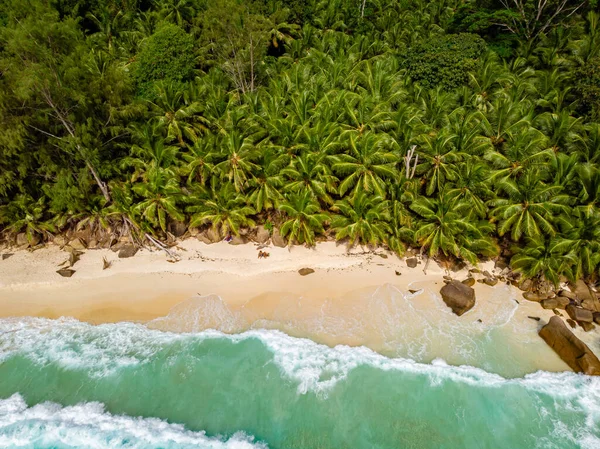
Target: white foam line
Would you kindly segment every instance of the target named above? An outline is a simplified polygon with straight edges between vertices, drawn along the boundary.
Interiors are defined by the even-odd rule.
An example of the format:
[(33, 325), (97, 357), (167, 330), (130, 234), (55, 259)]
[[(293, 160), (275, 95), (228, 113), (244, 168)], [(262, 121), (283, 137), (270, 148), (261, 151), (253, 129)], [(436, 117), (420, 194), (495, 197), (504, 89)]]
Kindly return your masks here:
[[(365, 365), (384, 371), (397, 371), (425, 377), (434, 388), (448, 382), (462, 383), (479, 388), (517, 387), (548, 397), (555, 402), (557, 408), (572, 407), (574, 412), (583, 413), (591, 433), (580, 434), (587, 442), (600, 443), (596, 435), (600, 421), (600, 378), (571, 373), (551, 373), (539, 371), (521, 378), (510, 379), (470, 366), (452, 366), (437, 358), (430, 365), (403, 358), (388, 358), (365, 347), (336, 346), (332, 348), (304, 338), (295, 338), (276, 330), (251, 330), (240, 334), (230, 335), (212, 330), (189, 334), (180, 334), (151, 330), (141, 325), (125, 323), (94, 326), (71, 319), (50, 320), (38, 318), (0, 320), (0, 362), (16, 354), (26, 357), (42, 365), (52, 363), (72, 369), (86, 369), (91, 376), (117, 372), (121, 367), (145, 363), (151, 360), (152, 356), (172, 344), (196, 344), (205, 340), (226, 339), (236, 344), (250, 340), (259, 340), (273, 355), (273, 360), (283, 375), (295, 381), (298, 394), (314, 393), (325, 396), (331, 388), (350, 374), (356, 367)], [(103, 412), (98, 404), (85, 406), (98, 415)], [(44, 405), (41, 409), (45, 414), (49, 407), (61, 407), (54, 405)]]
[(205, 432), (192, 432), (177, 424), (171, 424), (156, 418), (138, 418), (107, 413), (102, 404), (95, 402), (63, 407), (59, 404), (48, 402), (29, 407), (18, 393), (7, 399), (0, 400), (0, 447), (30, 447), (36, 443), (51, 447), (59, 446), (100, 448), (107, 447), (126, 447), (132, 449), (151, 447), (176, 448), (227, 449), (267, 449), (264, 443), (255, 442), (253, 438), (242, 432), (238, 432), (228, 439), (207, 437)]
[[(327, 390), (358, 366), (367, 365), (386, 371), (394, 370), (427, 376), (434, 386), (446, 380), (488, 387), (497, 387), (509, 384), (516, 384), (528, 389), (547, 392), (552, 395), (570, 396), (581, 393), (581, 388), (598, 393), (589, 396), (600, 403), (600, 378), (571, 373), (555, 373), (539, 372), (527, 375), (523, 378), (509, 379), (472, 366), (451, 366), (439, 359), (430, 364), (420, 363), (404, 358), (388, 358), (365, 347), (352, 347), (341, 345), (332, 348), (304, 338), (295, 338), (277, 330), (251, 330), (238, 334), (229, 335), (215, 330), (207, 330), (199, 333), (181, 334), (151, 330), (141, 325), (129, 323), (109, 324), (94, 326), (67, 318), (52, 320), (41, 318), (0, 319), (0, 362), (17, 353), (41, 364), (56, 363), (68, 367), (95, 370), (105, 374), (123, 366), (145, 363), (155, 354), (173, 343), (199, 342), (209, 339), (226, 339), (236, 343), (254, 339), (259, 339), (272, 354), (282, 373), (299, 382), (298, 392)], [(319, 380), (324, 372), (334, 374), (325, 381)]]

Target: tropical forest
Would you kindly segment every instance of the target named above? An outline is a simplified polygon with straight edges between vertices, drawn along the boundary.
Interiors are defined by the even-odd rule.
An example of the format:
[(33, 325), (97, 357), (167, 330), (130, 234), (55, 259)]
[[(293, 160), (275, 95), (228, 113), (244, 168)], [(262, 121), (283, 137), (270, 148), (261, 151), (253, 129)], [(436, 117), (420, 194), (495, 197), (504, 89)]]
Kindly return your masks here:
[(0, 236), (6, 243), (40, 245), (68, 232), (84, 231), (95, 234), (99, 243), (124, 234), (143, 247), (168, 248), (177, 230), (211, 233), (217, 240), (246, 234), (260, 226), (292, 245), (311, 245), (330, 238), (345, 244), (388, 248), (401, 256), (409, 249), (432, 259), (471, 264), (500, 257), (525, 278), (556, 284), (564, 280), (597, 281), (600, 269), (600, 8), (592, 1), (556, 0), (212, 0), (0, 0)]

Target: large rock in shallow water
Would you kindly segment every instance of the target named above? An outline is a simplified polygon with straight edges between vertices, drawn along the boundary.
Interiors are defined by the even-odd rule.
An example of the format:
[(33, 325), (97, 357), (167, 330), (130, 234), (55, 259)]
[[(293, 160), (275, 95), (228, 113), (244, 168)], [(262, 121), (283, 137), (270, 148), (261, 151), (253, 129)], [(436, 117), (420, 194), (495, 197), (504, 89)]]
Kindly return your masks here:
[(600, 362), (587, 345), (580, 340), (569, 330), (561, 319), (557, 316), (552, 316), (550, 320), (539, 332), (540, 336), (560, 357), (573, 371), (583, 373), (589, 375), (600, 375)]
[(440, 291), (443, 299), (447, 306), (451, 308), (454, 313), (460, 316), (472, 308), (475, 304), (475, 290), (459, 281), (453, 280), (444, 286)]

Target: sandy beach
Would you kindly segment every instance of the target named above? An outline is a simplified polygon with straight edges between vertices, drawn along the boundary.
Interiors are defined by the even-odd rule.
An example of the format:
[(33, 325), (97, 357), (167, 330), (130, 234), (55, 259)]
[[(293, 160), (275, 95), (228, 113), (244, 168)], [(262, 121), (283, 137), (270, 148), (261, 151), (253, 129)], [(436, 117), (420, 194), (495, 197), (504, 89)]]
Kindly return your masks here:
[[(270, 258), (258, 259), (258, 244), (232, 245), (225, 242), (207, 245), (194, 239), (186, 239), (175, 250), (182, 260), (172, 264), (163, 252), (142, 249), (133, 258), (119, 259), (115, 252), (108, 250), (87, 250), (73, 268), (77, 272), (70, 278), (64, 278), (56, 273), (61, 263), (68, 259), (68, 253), (55, 246), (41, 249), (34, 252), (20, 251), (0, 263), (0, 316), (15, 316), (32, 315), (52, 318), (65, 315), (94, 323), (124, 321), (145, 321), (166, 315), (173, 306), (194, 296), (217, 295), (229, 305), (238, 306), (264, 294), (292, 294), (308, 298), (341, 296), (351, 291), (367, 287), (376, 287), (389, 283), (401, 288), (407, 288), (412, 282), (427, 281), (441, 282), (445, 271), (433, 263), (425, 275), (422, 265), (414, 269), (407, 268), (405, 261), (383, 250), (372, 251), (355, 248), (351, 250), (331, 242), (320, 243), (315, 249), (300, 247), (284, 248), (268, 247)], [(302, 268), (312, 268), (316, 272), (306, 276), (300, 276), (297, 271)], [(103, 258), (111, 262), (111, 268), (103, 270)]]
[[(568, 368), (537, 335), (537, 331), (554, 313), (524, 299), (519, 290), (503, 283), (491, 287), (478, 282), (475, 286), (477, 305), (462, 317), (455, 316), (441, 299), (439, 292), (445, 275), (460, 280), (468, 277), (468, 269), (452, 273), (432, 262), (424, 273), (424, 261), (410, 269), (404, 259), (382, 249), (348, 248), (331, 242), (320, 243), (315, 247), (265, 248), (271, 255), (266, 259), (257, 259), (259, 246), (255, 244), (231, 245), (225, 242), (207, 245), (194, 239), (187, 239), (174, 248), (182, 260), (172, 264), (163, 252), (140, 250), (134, 257), (121, 259), (111, 250), (87, 250), (73, 268), (77, 272), (70, 278), (63, 278), (55, 272), (68, 257), (68, 253), (55, 246), (30, 251), (18, 251), (0, 263), (0, 317), (36, 316), (50, 318), (71, 317), (94, 324), (127, 321), (146, 323), (151, 328), (180, 332), (196, 332), (211, 328), (233, 333), (255, 328), (279, 329), (293, 336), (306, 337), (331, 346), (342, 344), (356, 346), (363, 345), (390, 356), (405, 356), (425, 360), (441, 357), (451, 363), (462, 364), (485, 354), (474, 354), (470, 341), (488, 338), (490, 334), (506, 343), (502, 351), (513, 350), (516, 364), (525, 364), (528, 370), (562, 371)], [(576, 334), (594, 348), (598, 347), (597, 332), (585, 333), (577, 328)], [(478, 268), (494, 273), (494, 262), (487, 262)], [(311, 268), (315, 272), (302, 277), (298, 272), (302, 268)], [(103, 270), (103, 258), (111, 262), (110, 268)]]

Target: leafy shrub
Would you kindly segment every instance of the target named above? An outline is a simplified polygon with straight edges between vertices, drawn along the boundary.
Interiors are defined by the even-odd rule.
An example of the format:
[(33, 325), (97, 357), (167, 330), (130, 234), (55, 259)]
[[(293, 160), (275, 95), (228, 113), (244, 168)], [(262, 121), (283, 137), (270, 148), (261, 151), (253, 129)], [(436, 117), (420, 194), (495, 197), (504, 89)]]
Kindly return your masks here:
[(264, 226), (267, 231), (272, 235), (274, 227), (272, 222), (268, 219), (265, 222)]
[(486, 42), (477, 35), (465, 33), (457, 34), (442, 35), (410, 48), (401, 55), (401, 66), (406, 69), (413, 81), (418, 82), (429, 88), (440, 85), (447, 90), (455, 89), (468, 82), (468, 72), (476, 69), (479, 63), (478, 59), (486, 49)]
[(591, 59), (584, 65), (575, 71), (575, 80), (577, 80), (575, 86), (575, 93), (580, 102), (579, 108), (582, 113), (590, 116), (597, 120), (600, 116), (600, 57), (596, 57)]
[(194, 39), (181, 28), (175, 25), (165, 25), (156, 31), (148, 40), (147, 44), (138, 55), (133, 71), (133, 76), (138, 86), (139, 91), (142, 96), (150, 95), (153, 83), (160, 80), (164, 80), (177, 83), (187, 81), (193, 76), (195, 66)]
[(507, 58), (512, 56), (514, 49), (518, 44), (518, 40), (517, 36), (509, 31), (501, 24), (510, 23), (514, 19), (518, 20), (518, 15), (516, 12), (504, 9), (489, 9), (480, 5), (472, 3), (467, 3), (457, 8), (451, 20), (447, 31), (451, 33), (473, 33), (478, 35), (486, 41), (490, 49), (496, 52), (499, 56)]
[(492, 37), (500, 33), (508, 33), (503, 23), (509, 23), (513, 20), (519, 19), (518, 13), (504, 8), (500, 9), (492, 9), (471, 3), (467, 3), (457, 8), (449, 25), (450, 32), (463, 32), (474, 33), (484, 37)]

